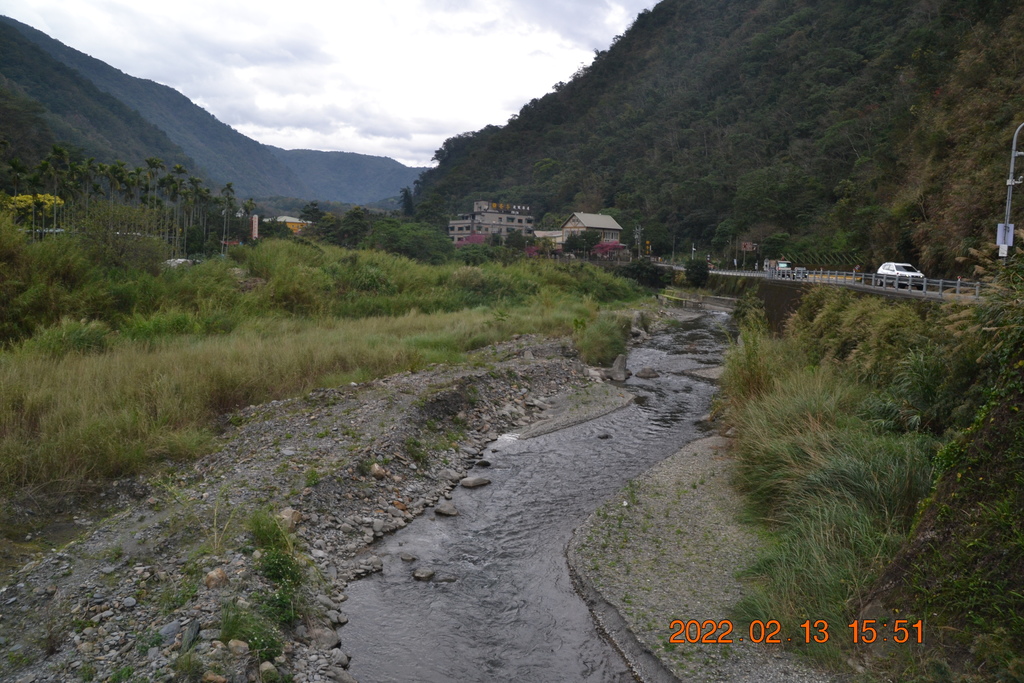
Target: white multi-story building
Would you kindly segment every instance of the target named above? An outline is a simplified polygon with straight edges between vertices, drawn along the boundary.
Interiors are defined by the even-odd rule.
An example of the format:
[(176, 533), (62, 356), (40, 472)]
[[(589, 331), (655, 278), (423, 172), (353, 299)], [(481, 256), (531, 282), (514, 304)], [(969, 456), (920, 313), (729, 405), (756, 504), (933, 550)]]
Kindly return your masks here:
[[(533, 235), (534, 218), (530, 213), (530, 206), (484, 201), (474, 201), (472, 213), (460, 215), (458, 219), (450, 221), (448, 225), (448, 233), (454, 243), (484, 241), (493, 235), (498, 235), (503, 239), (514, 229), (526, 235)], [(479, 237), (469, 240), (469, 236), (483, 236), (483, 241)]]

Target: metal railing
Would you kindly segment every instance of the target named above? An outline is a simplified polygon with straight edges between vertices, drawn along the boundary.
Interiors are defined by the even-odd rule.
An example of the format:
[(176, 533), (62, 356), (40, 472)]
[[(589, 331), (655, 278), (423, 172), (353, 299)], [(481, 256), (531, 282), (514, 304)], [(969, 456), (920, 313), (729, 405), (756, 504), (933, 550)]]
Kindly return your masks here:
[(876, 273), (866, 273), (842, 271), (810, 270), (799, 272), (778, 273), (770, 270), (765, 271), (724, 270), (716, 269), (710, 273), (718, 275), (767, 278), (782, 281), (809, 282), (849, 287), (864, 290), (886, 289), (904, 292), (908, 295), (926, 298), (967, 298), (973, 300), (979, 300), (987, 283), (973, 281), (923, 278), (919, 277), (880, 275)]

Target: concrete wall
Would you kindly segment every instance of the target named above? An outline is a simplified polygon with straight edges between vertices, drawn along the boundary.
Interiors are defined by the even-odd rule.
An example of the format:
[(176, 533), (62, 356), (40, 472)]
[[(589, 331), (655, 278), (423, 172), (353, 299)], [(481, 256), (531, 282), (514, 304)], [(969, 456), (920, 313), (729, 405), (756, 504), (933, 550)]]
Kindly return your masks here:
[(803, 293), (809, 290), (812, 284), (805, 282), (786, 280), (777, 280), (755, 277), (718, 276), (711, 274), (707, 286), (715, 294), (725, 296), (741, 297), (749, 291), (754, 291), (764, 304), (770, 327), (776, 334), (781, 332), (787, 319), (799, 306)]

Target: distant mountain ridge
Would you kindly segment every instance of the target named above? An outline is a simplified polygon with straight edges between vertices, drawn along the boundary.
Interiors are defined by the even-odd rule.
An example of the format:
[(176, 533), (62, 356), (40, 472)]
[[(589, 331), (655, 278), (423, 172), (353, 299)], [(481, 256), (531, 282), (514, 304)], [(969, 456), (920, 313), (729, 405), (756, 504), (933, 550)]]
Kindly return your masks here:
[[(264, 144), (276, 159), (303, 181), (313, 197), (333, 201), (346, 201), (352, 203), (369, 203), (396, 195), (401, 188), (412, 186), (424, 168), (408, 167), (390, 158), (347, 152), (309, 150), (305, 149), (287, 150)], [(338, 187), (344, 187), (346, 199), (339, 197)], [(379, 188), (396, 188), (382, 196)]]
[[(0, 17), (0, 22), (11, 27), (57, 61), (85, 77), (91, 85), (110, 96), (164, 133), (168, 139), (194, 161), (190, 166), (216, 184), (232, 182), (237, 195), (258, 197), (283, 196), (353, 203), (369, 203), (397, 195), (402, 187), (411, 186), (424, 169), (405, 166), (392, 159), (345, 152), (319, 152), (308, 150), (283, 150), (252, 140), (220, 121), (173, 88), (126, 74), (101, 61), (56, 41), (40, 31), (7, 17)], [(158, 156), (167, 161), (167, 152), (154, 149), (148, 156)]]

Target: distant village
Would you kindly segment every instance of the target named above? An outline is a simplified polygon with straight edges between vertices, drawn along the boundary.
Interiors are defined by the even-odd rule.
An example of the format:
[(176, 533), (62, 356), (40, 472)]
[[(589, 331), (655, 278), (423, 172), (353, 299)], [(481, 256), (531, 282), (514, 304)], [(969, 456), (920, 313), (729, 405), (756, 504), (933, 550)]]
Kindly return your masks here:
[[(602, 256), (612, 256), (628, 251), (621, 239), (623, 229), (612, 216), (574, 211), (557, 230), (536, 230), (534, 217), (529, 206), (480, 200), (474, 202), (472, 211), (462, 215), (448, 223), (447, 234), (456, 247), (491, 244), (504, 244), (511, 235), (518, 234), (531, 239), (534, 251), (546, 253), (561, 252), (567, 241), (588, 231), (593, 231), (599, 235), (598, 243), (592, 247), (595, 253)], [(308, 221), (289, 216), (278, 216), (275, 221), (286, 224), (291, 231), (298, 234), (310, 225)]]

